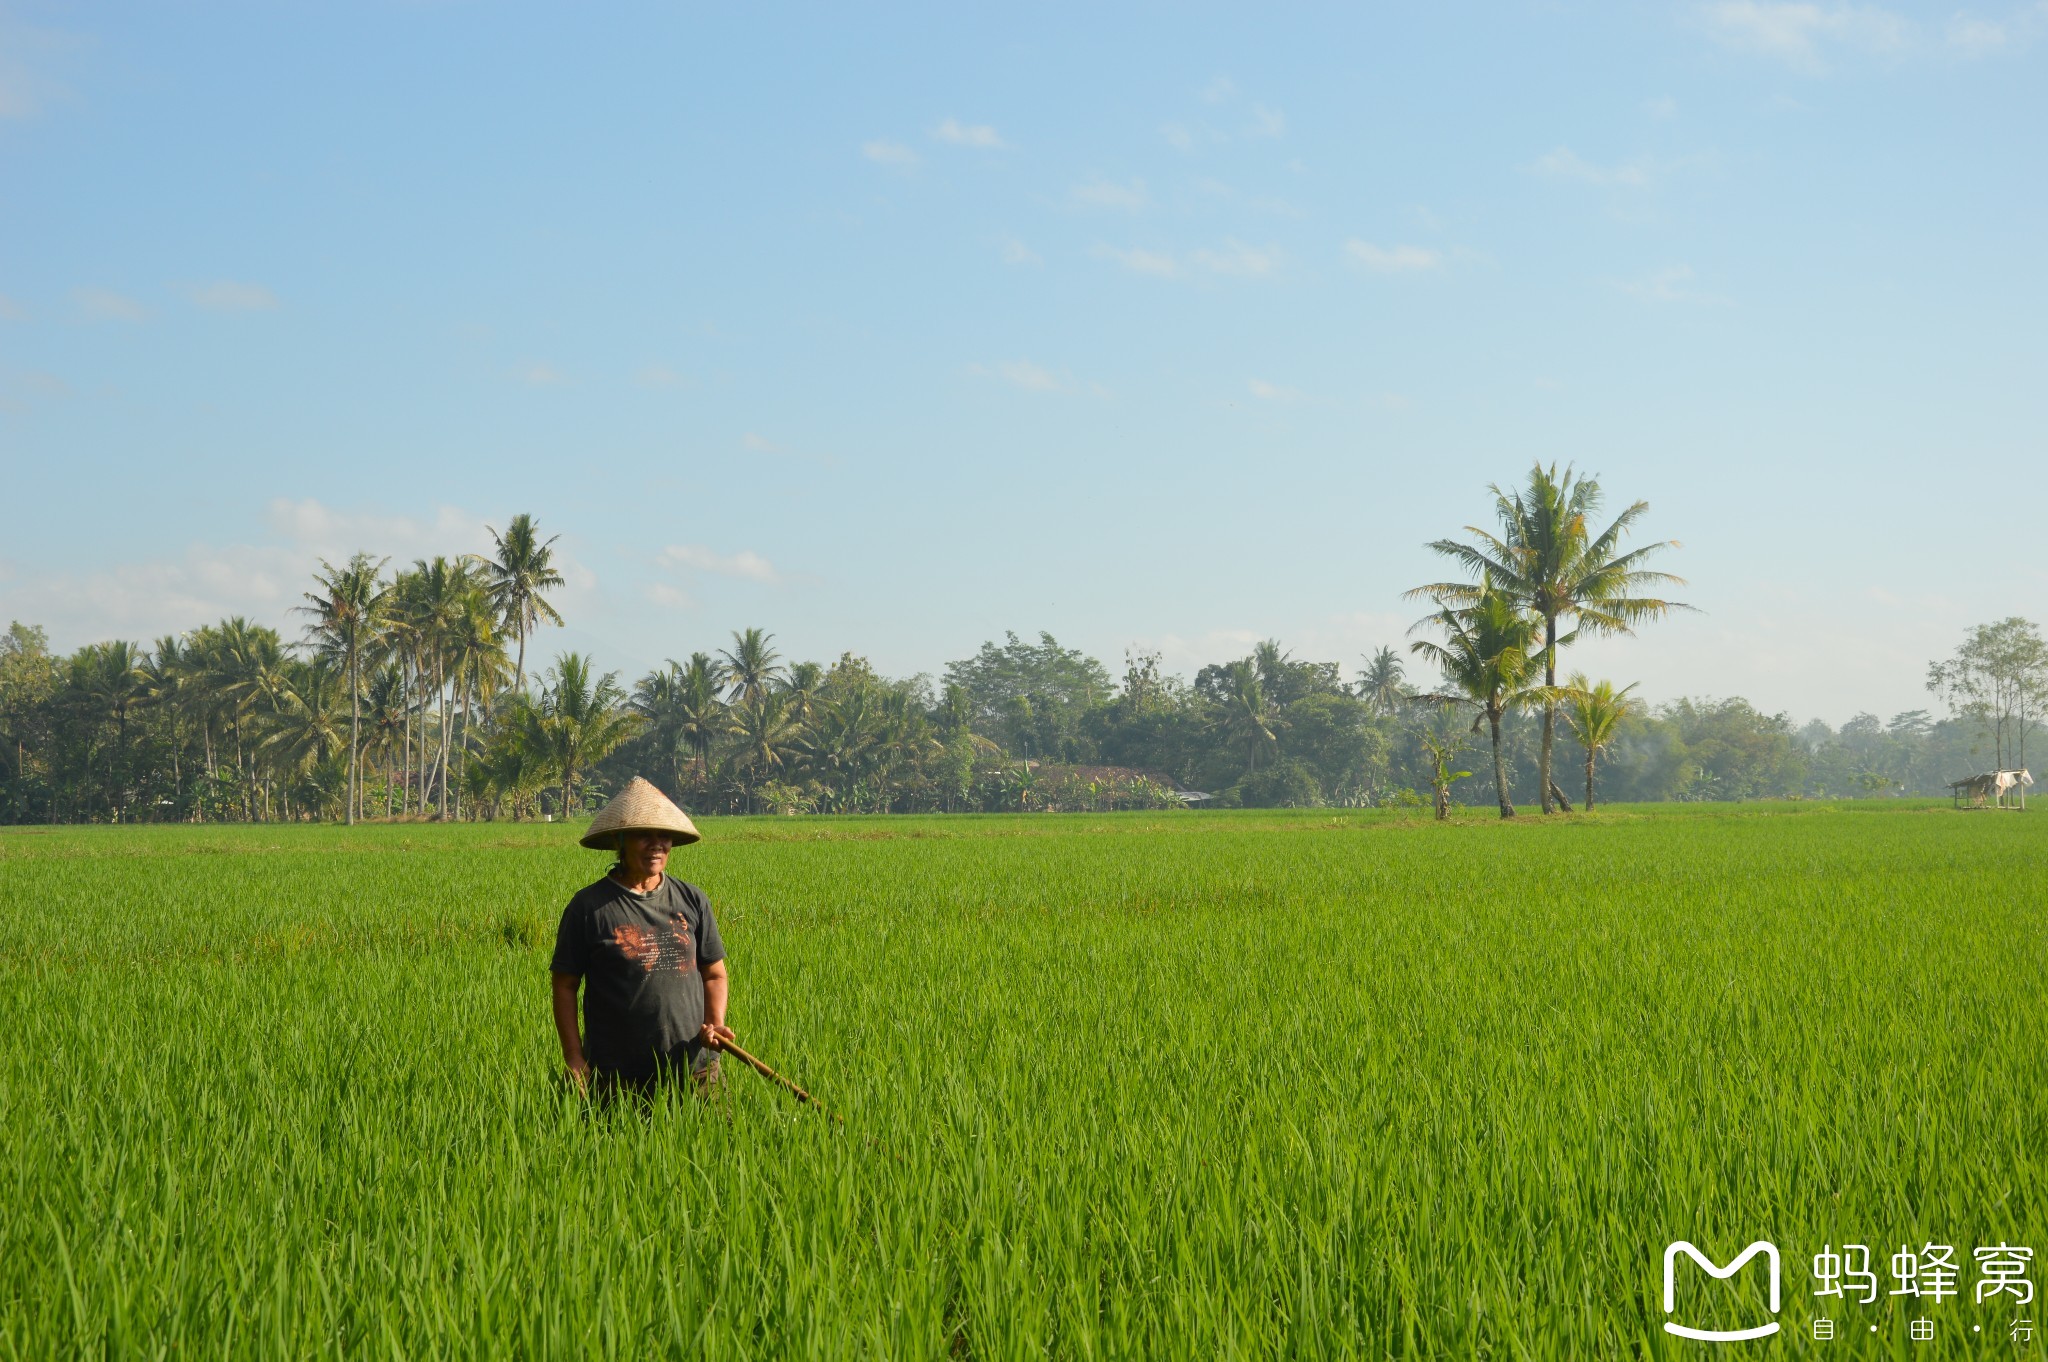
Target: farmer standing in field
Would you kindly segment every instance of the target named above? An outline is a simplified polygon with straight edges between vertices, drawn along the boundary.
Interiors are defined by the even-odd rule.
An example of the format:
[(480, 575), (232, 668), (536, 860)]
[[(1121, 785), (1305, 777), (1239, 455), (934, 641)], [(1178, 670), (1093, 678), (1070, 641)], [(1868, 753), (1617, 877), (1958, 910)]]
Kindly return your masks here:
[[(658, 1082), (688, 1074), (701, 1094), (713, 1090), (720, 1080), (717, 1046), (735, 1035), (725, 1024), (729, 982), (724, 951), (712, 910), (701, 890), (664, 873), (671, 848), (701, 840), (689, 817), (647, 780), (636, 777), (596, 815), (581, 842), (587, 848), (615, 851), (618, 858), (606, 876), (576, 894), (563, 911), (551, 966), (553, 1015), (569, 1077), (581, 1088), (592, 1085), (604, 1096), (622, 1089), (650, 1094)], [(578, 988), (584, 986), (583, 1031), (579, 1036), (577, 1008)]]

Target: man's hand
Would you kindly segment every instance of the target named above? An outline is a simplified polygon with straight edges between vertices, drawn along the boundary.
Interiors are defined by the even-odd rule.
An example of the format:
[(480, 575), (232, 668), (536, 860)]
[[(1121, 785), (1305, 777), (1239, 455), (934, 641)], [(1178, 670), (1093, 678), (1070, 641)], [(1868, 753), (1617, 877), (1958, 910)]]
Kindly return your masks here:
[(700, 1042), (715, 1049), (723, 1048), (724, 1042), (736, 1039), (735, 1033), (728, 1027), (722, 1024), (707, 1021), (700, 1028)]
[(567, 1079), (579, 1092), (587, 1092), (590, 1083), (591, 1071), (589, 1064), (579, 1058), (567, 1066)]

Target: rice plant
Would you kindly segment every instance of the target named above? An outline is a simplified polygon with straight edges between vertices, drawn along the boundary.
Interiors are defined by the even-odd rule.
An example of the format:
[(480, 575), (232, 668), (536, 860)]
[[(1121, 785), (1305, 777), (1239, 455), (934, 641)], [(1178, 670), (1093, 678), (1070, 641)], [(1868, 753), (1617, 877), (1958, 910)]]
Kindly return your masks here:
[[(544, 972), (560, 905), (604, 868), (562, 825), (0, 831), (0, 1298), (0, 1356), (281, 1356), (1684, 1357), (1701, 1348), (1665, 1334), (1660, 1254), (1681, 1238), (1724, 1260), (1756, 1238), (1783, 1251), (1782, 1331), (1761, 1354), (1903, 1355), (1912, 1320), (1931, 1319), (1937, 1351), (2006, 1341), (2013, 1296), (1975, 1301), (1974, 1246), (2048, 1247), (2044, 1208), (2048, 861), (2039, 820), (1890, 805), (1614, 810), (1589, 819), (1434, 823), (1369, 812), (712, 821), (670, 868), (709, 892), (731, 953), (738, 1036), (846, 1117), (835, 1126), (747, 1072), (729, 1072), (725, 1099), (594, 1109), (559, 1083)], [(1954, 1299), (1816, 1297), (1815, 1254), (1868, 1243), (1881, 1285), (1900, 1246), (1954, 1245), (1965, 1270)], [(1765, 1315), (1757, 1279), (1683, 1284), (1687, 1321), (1729, 1328)]]

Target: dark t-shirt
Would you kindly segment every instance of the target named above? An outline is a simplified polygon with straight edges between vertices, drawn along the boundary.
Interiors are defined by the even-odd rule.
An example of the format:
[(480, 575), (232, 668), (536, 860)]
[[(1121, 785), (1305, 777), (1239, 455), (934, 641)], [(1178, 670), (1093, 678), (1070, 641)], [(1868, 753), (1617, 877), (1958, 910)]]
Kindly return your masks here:
[(726, 958), (711, 907), (698, 887), (667, 876), (651, 894), (634, 893), (608, 876), (577, 893), (566, 906), (559, 925), (551, 972), (582, 977), (586, 1058), (594, 1068), (639, 1078), (653, 1073), (661, 1060), (697, 1068), (716, 1057), (702, 1046), (697, 1034), (705, 1018), (701, 968)]

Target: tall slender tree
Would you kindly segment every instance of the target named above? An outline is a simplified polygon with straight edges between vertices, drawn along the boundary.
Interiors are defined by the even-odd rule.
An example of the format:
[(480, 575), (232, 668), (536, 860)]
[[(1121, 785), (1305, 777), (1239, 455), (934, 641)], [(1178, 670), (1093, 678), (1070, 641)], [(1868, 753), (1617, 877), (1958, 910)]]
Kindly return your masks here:
[(1583, 672), (1575, 672), (1568, 678), (1562, 698), (1563, 718), (1585, 750), (1585, 808), (1589, 811), (1594, 807), (1596, 762), (1598, 755), (1614, 742), (1624, 721), (1643, 710), (1641, 702), (1631, 696), (1635, 683), (1617, 690), (1608, 679), (1593, 684)]
[(542, 540), (531, 514), (516, 514), (504, 535), (487, 526), (495, 542), (495, 557), (483, 560), (492, 604), (518, 641), (514, 687), (524, 692), (524, 655), (528, 634), (543, 621), (561, 626), (562, 617), (544, 598), (545, 593), (566, 584), (554, 561), (553, 546), (559, 535)]
[(576, 652), (563, 654), (549, 673), (540, 704), (531, 708), (528, 734), (558, 780), (563, 815), (568, 814), (576, 785), (590, 764), (600, 760), (631, 735), (638, 718), (629, 710), (615, 673), (595, 674), (588, 660)]
[[(1583, 632), (1630, 635), (1636, 625), (1691, 606), (1639, 593), (1664, 584), (1684, 585), (1682, 578), (1643, 566), (1650, 557), (1678, 543), (1666, 540), (1621, 553), (1619, 544), (1649, 508), (1647, 501), (1635, 501), (1596, 536), (1589, 527), (1603, 500), (1598, 480), (1536, 464), (1523, 488), (1510, 492), (1491, 484), (1501, 532), (1466, 526), (1473, 542), (1441, 539), (1427, 546), (1472, 571), (1476, 581), (1434, 583), (1409, 591), (1408, 597), (1427, 597), (1446, 605), (1475, 604), (1485, 590), (1497, 590), (1535, 613), (1544, 623), (1542, 662), (1546, 690), (1556, 694), (1557, 650)], [(1555, 700), (1544, 701), (1539, 781), (1543, 812), (1553, 812), (1552, 760), (1556, 712)], [(1574, 627), (1560, 635), (1561, 621)]]
[(1394, 714), (1407, 697), (1403, 688), (1404, 670), (1400, 657), (1391, 646), (1383, 646), (1367, 658), (1367, 666), (1359, 675), (1358, 693), (1379, 715)]
[(456, 817), (462, 817), (461, 796), (468, 783), (466, 776), (470, 750), (474, 744), (475, 712), (479, 706), (488, 714), (498, 693), (504, 688), (509, 664), (496, 632), (499, 620), (485, 590), (476, 583), (463, 592), (448, 635), (450, 665), (461, 710), (460, 736), (457, 748), (458, 768), (455, 775)]
[(1482, 590), (1475, 602), (1461, 608), (1446, 606), (1415, 627), (1433, 626), (1443, 631), (1443, 643), (1420, 639), (1410, 649), (1434, 662), (1461, 698), (1478, 707), (1490, 728), (1494, 773), (1500, 816), (1503, 820), (1516, 816), (1507, 785), (1502, 747), (1501, 719), (1508, 708), (1523, 704), (1530, 694), (1537, 664), (1539, 620), (1510, 597), (1494, 590), (1482, 577)]
[(1260, 756), (1278, 747), (1279, 709), (1269, 696), (1256, 657), (1228, 663), (1222, 681), (1222, 709), (1217, 721), (1219, 730), (1229, 744), (1244, 751), (1246, 758), (1245, 775), (1249, 776), (1258, 770)]
[(750, 628), (742, 632), (735, 632), (733, 648), (720, 653), (725, 680), (729, 690), (728, 701), (736, 705), (755, 702), (770, 692), (781, 676), (780, 655), (770, 645), (775, 636), (758, 628)]
[(1979, 721), (1993, 736), (1996, 769), (2025, 767), (2025, 740), (2048, 703), (2048, 648), (2036, 623), (2017, 616), (1972, 628), (1950, 658), (1929, 665), (1927, 687), (1947, 699), (1958, 715)]
[(346, 822), (352, 826), (361, 814), (360, 787), (361, 661), (377, 625), (377, 618), (385, 600), (386, 586), (381, 577), (386, 559), (373, 560), (368, 553), (358, 552), (339, 568), (322, 558), (320, 572), (315, 575), (318, 592), (305, 593), (305, 603), (297, 609), (313, 619), (308, 631), (316, 645), (337, 659), (344, 671), (350, 699), (350, 724)]

